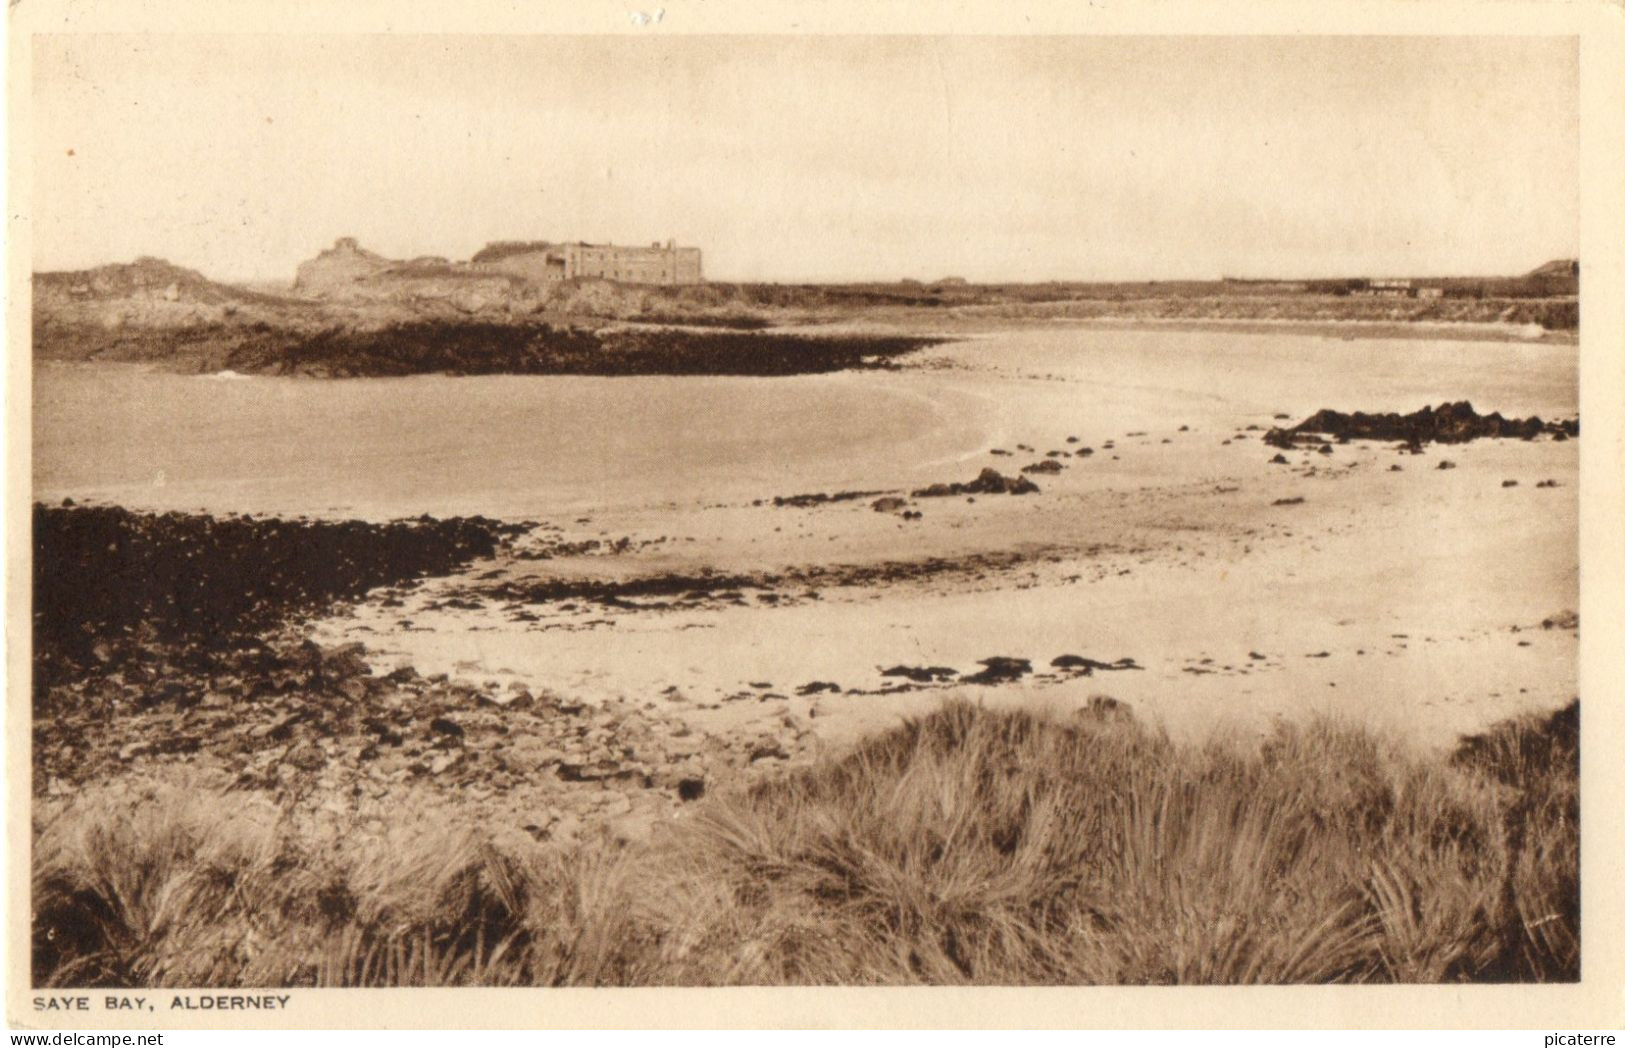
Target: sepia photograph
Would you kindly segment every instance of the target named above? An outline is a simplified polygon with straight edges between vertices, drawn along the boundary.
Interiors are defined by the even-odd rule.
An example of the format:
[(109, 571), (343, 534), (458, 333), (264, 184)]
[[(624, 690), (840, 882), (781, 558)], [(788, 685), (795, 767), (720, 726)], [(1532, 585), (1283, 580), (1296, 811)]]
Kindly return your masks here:
[(12, 511), (12, 819), (23, 866), (22, 1024), (72, 1023), (76, 999), (152, 1022), (284, 1023), (302, 991), (364, 988), (1433, 986), (1580, 983), (1598, 925), (1581, 906), (1581, 454), (1582, 299), (1581, 38), (1571, 34), (664, 33), (667, 11), (616, 11), (616, 33), (35, 32), (26, 46), (27, 125), (12, 146), (29, 191), (8, 411), (25, 472)]

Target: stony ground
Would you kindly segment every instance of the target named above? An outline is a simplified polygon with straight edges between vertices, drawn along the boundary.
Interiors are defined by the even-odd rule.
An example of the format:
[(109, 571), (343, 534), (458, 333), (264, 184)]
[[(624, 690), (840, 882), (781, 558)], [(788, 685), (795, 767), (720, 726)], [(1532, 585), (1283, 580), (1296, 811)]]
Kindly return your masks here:
[(386, 819), (403, 805), (453, 804), (462, 818), (526, 832), (536, 840), (573, 840), (585, 822), (610, 822), (614, 833), (635, 838), (678, 805), (699, 799), (719, 777), (749, 766), (782, 767), (801, 751), (802, 728), (786, 716), (779, 732), (727, 739), (697, 734), (676, 718), (615, 701), (591, 708), (549, 692), (422, 676), (407, 667), (383, 676), (370, 674), (358, 645), (326, 649), (289, 640), (259, 652), (228, 655), (211, 675), (167, 675), (160, 683), (117, 672), (53, 689), (49, 711), (34, 718), (35, 794), (60, 798), (89, 783), (181, 777), (200, 785), (273, 797), (292, 813), (360, 820)]

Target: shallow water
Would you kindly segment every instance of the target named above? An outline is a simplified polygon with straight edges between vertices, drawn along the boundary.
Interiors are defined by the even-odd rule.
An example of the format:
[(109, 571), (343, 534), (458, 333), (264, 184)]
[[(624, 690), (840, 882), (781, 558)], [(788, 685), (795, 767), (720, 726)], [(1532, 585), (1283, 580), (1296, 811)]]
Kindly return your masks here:
[(1277, 410), (1298, 418), (1320, 407), (1406, 411), (1446, 399), (1471, 399), (1480, 410), (1569, 416), (1577, 410), (1577, 354), (1572, 347), (1445, 341), (1343, 339), (1290, 334), (1065, 329), (994, 333), (934, 349), (917, 359), (950, 367), (781, 378), (512, 376), (323, 380), (175, 375), (116, 365), (40, 365), (34, 381), (34, 479), (36, 498), (110, 501), (135, 507), (393, 517), (427, 512), (530, 516), (584, 509), (699, 503), (954, 478), (957, 462), (1039, 427), (1090, 440), (1168, 421), (1266, 419)]
[(41, 368), (35, 382), (35, 487), (40, 498), (88, 497), (132, 506), (375, 516), (460, 512), (515, 516), (570, 508), (794, 493), (841, 481), (850, 464), (888, 451), (914, 462), (954, 455), (960, 445), (978, 443), (965, 426), (950, 423), (951, 406), (917, 395), (882, 376), (833, 375), (790, 378), (423, 377), (329, 381), (271, 378), (224, 380), (105, 367)]

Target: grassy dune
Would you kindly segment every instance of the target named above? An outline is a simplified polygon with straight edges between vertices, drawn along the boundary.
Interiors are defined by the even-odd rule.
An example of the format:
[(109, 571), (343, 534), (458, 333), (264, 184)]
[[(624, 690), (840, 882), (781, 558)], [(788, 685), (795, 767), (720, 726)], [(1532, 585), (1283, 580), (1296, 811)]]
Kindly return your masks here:
[(387, 837), (302, 830), (294, 817), (229, 796), (161, 789), (146, 796), (88, 794), (37, 810), (34, 837), (34, 980), (41, 985), (426, 985), (1287, 983), (1574, 980), (1578, 978), (1578, 708), (1501, 725), (1444, 755), (1419, 755), (1367, 731), (1324, 723), (1278, 729), (1262, 742), (1180, 747), (1106, 701), (1070, 720), (952, 704), (806, 770), (699, 803), (649, 844), (618, 847), (605, 836), (570, 850), (501, 851), (445, 813)]

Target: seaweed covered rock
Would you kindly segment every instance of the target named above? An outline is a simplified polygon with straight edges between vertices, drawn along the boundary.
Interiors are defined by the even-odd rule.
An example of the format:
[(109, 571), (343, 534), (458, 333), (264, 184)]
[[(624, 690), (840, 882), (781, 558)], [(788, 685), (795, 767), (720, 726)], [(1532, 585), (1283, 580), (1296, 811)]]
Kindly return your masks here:
[(1000, 494), (1021, 495), (1040, 492), (1039, 487), (1025, 476), (1006, 477), (990, 467), (983, 469), (975, 480), (968, 483), (938, 483), (912, 492), (912, 496), (918, 498), (986, 494)]
[(1496, 412), (1481, 416), (1467, 400), (1425, 407), (1411, 414), (1354, 412), (1350, 414), (1324, 408), (1290, 428), (1273, 428), (1263, 437), (1266, 443), (1276, 447), (1289, 448), (1301, 443), (1321, 444), (1327, 436), (1343, 441), (1359, 439), (1367, 440), (1400, 441), (1413, 448), (1429, 442), (1452, 444), (1487, 438), (1533, 439), (1544, 433), (1560, 440), (1579, 435), (1578, 419), (1547, 422), (1536, 416), (1509, 419)]
[[(76, 667), (117, 663), (133, 649), (162, 644), (220, 651), (240, 646), (295, 615), (360, 597), (373, 588), (451, 572), (467, 561), (493, 553), (500, 539), (526, 527), (483, 518), (419, 519), (378, 524), (359, 521), (311, 521), (176, 513), (148, 514), (115, 507), (36, 507), (34, 511), (33, 609), (36, 674), (41, 685), (73, 673)], [(351, 651), (319, 667), (331, 675), (353, 675), (358, 667)]]

